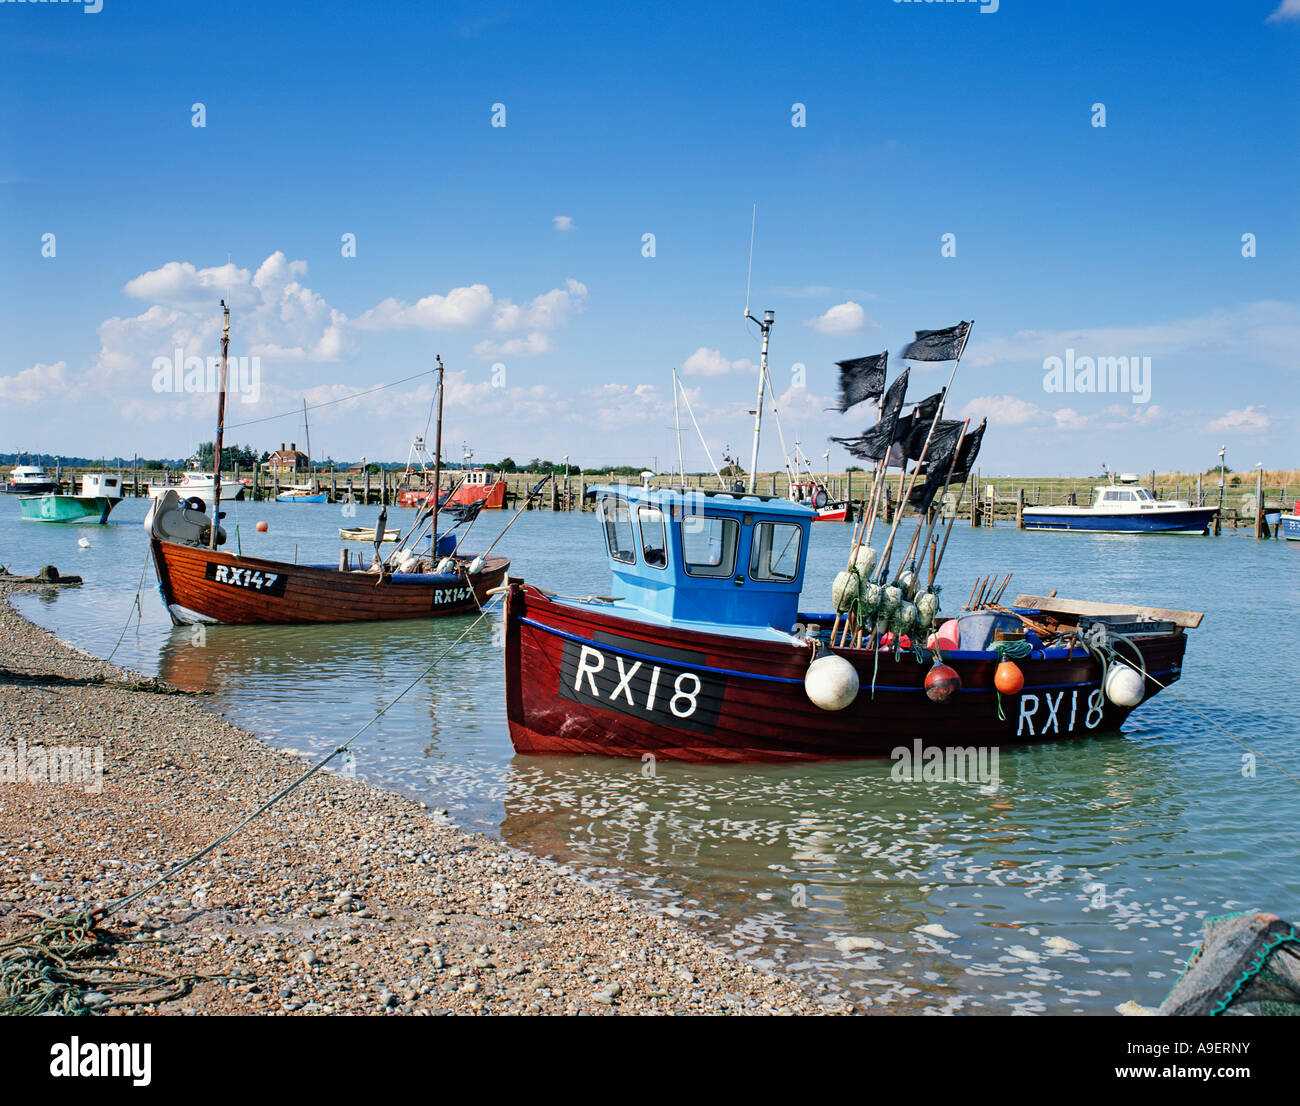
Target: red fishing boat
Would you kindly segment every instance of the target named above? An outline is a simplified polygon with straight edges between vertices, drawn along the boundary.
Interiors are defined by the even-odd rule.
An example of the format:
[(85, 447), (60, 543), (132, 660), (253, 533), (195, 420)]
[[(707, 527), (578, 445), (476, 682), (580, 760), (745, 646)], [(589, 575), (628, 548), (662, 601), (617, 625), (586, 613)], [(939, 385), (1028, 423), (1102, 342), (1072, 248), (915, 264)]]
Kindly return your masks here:
[[(422, 618), (478, 611), (510, 567), (507, 558), (458, 554), (455, 531), (440, 533), (438, 506), (422, 514), (395, 550), (381, 558), (380, 549), (385, 531), (386, 509), (378, 517), (373, 563), (352, 566), (344, 549), (337, 564), (300, 564), (247, 556), (221, 549), (227, 535), (220, 523), (220, 482), (215, 482), (212, 515), (203, 499), (194, 496), (183, 501), (170, 489), (154, 500), (145, 522), (163, 601), (174, 623), (276, 624), (346, 622)], [(222, 362), (215, 455), (218, 464), (222, 454), (229, 313), (223, 302)], [(439, 439), (442, 419), (443, 366), (437, 359)], [(427, 536), (428, 548), (420, 554), (414, 546)], [(466, 513), (456, 512), (457, 526)]]
[[(502, 584), (510, 561), (502, 557), (474, 558), (443, 556), (437, 566), (420, 557), (371, 567), (298, 564), (240, 555), (209, 546), (210, 521), (200, 507), (182, 505), (172, 491), (158, 501), (146, 523), (151, 533), (151, 547), (164, 605), (175, 623), (283, 624), (407, 619), (476, 612), (488, 601), (488, 592)], [(187, 529), (189, 540), (176, 540)]]
[[(518, 753), (607, 755), (709, 762), (795, 761), (887, 755), (916, 741), (947, 747), (993, 746), (1069, 738), (1116, 730), (1137, 705), (1180, 677), (1188, 627), (1201, 621), (1195, 612), (1145, 611), (1136, 607), (1020, 597), (1015, 606), (966, 612), (944, 638), (960, 637), (958, 649), (831, 646), (837, 615), (797, 613), (813, 511), (787, 500), (735, 493), (610, 487), (595, 489), (617, 597), (561, 597), (512, 579), (505, 603), (506, 708), (511, 741)], [(1004, 694), (998, 668), (1010, 662), (1022, 677), (1020, 689)], [(936, 656), (949, 671), (946, 696), (931, 696)], [(1016, 643), (1017, 661), (1007, 662), (999, 634)]]

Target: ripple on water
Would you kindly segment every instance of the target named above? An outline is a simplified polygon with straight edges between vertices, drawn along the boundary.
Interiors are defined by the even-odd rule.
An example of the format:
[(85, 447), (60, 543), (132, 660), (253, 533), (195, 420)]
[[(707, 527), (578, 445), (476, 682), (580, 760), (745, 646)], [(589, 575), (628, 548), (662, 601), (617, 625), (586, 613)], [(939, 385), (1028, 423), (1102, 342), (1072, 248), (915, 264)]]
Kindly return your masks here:
[[(875, 1008), (929, 1012), (1108, 1013), (1126, 1000), (1158, 1004), (1197, 942), (1203, 917), (1249, 906), (1300, 915), (1293, 813), (1300, 788), (1261, 760), (1254, 776), (1243, 774), (1243, 750), (1223, 728), (1290, 770), (1297, 748), (1295, 730), (1276, 693), (1291, 682), (1281, 663), (1297, 646), (1300, 593), (1293, 548), (1226, 535), (1220, 539), (1114, 539), (957, 528), (943, 569), (951, 608), (978, 574), (1013, 566), (1017, 588), (1205, 610), (1205, 624), (1191, 635), (1184, 680), (1131, 718), (1126, 734), (1001, 752), (999, 789), (892, 781), (888, 762), (725, 768), (660, 764), (650, 777), (639, 763), (589, 758), (518, 758), (510, 752), (501, 700), (501, 658), (491, 622), (476, 627), (458, 650), (358, 739), (348, 771), (444, 808), (461, 824), (491, 833), (681, 914), (758, 964), (784, 970)], [(138, 626), (132, 622), (115, 660), (212, 694), (211, 705), (274, 742), (317, 755), (364, 726), (466, 628), (463, 620), (321, 628), (210, 627), (201, 644), (166, 620), (149, 573)], [(0, 513), (0, 562), (46, 563), (87, 575), (87, 586), (52, 597), (19, 596), (15, 605), (81, 648), (106, 656), (122, 631), (145, 554), (142, 504), (126, 502), (114, 512), (121, 525), (91, 531), (92, 549), (80, 552), (66, 527), (26, 527)], [(575, 594), (604, 589), (608, 580), (591, 517), (525, 513), (501, 544), (521, 576)], [(231, 505), (246, 553), (327, 561), (337, 557), (337, 510), (280, 504)], [(848, 538), (848, 528), (819, 529), (809, 565), (809, 608), (821, 610)], [(500, 523), (481, 519), (475, 534), (489, 541)], [(257, 517), (271, 521), (269, 535), (254, 533)]]

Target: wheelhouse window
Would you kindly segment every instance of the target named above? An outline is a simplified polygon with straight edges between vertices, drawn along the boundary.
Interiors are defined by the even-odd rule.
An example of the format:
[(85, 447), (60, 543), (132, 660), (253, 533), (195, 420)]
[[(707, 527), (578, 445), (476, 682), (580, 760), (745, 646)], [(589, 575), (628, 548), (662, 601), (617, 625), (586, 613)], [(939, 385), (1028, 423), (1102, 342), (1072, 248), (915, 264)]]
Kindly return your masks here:
[(641, 505), (638, 510), (638, 515), (644, 561), (649, 567), (667, 568), (666, 529), (664, 515), (657, 506)]
[(626, 500), (616, 497), (607, 496), (600, 499), (599, 513), (604, 529), (610, 556), (616, 561), (631, 564), (636, 562), (636, 553), (632, 519), (630, 508)]
[(683, 562), (687, 574), (706, 577), (730, 577), (735, 570), (740, 526), (735, 519), (703, 515), (685, 515), (681, 526)]
[(796, 579), (798, 573), (802, 534), (801, 527), (796, 524), (761, 522), (754, 528), (750, 557), (749, 574), (753, 580), (789, 583)]

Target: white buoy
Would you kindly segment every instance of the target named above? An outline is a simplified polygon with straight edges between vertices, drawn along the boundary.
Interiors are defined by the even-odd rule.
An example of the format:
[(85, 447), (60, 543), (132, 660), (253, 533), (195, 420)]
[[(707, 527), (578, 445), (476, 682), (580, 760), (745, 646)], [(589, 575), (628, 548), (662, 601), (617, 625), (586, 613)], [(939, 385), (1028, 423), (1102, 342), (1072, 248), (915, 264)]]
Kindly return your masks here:
[(1112, 665), (1106, 677), (1105, 686), (1106, 697), (1116, 706), (1128, 708), (1135, 707), (1143, 701), (1145, 692), (1144, 681), (1139, 673), (1125, 664), (1117, 663)]
[(468, 570), (470, 575), (475, 575), (480, 573), (483, 569), (484, 565), (484, 558), (480, 556), (474, 559), (471, 563)]
[(832, 587), (832, 603), (835, 610), (840, 613), (847, 611), (852, 607), (857, 598), (859, 581), (857, 577), (846, 571), (837, 574)]
[(833, 711), (844, 709), (853, 703), (859, 690), (859, 677), (853, 665), (842, 657), (834, 654), (828, 654), (820, 657), (810, 664), (805, 676), (805, 690), (811, 702), (822, 710)]
[(77, 545), (82, 549), (87, 549), (91, 548), (91, 544), (88, 539), (84, 537), (79, 537)]
[(860, 576), (864, 579), (869, 579), (874, 571), (878, 561), (877, 551), (869, 546), (863, 545), (858, 548), (855, 560), (855, 565)]

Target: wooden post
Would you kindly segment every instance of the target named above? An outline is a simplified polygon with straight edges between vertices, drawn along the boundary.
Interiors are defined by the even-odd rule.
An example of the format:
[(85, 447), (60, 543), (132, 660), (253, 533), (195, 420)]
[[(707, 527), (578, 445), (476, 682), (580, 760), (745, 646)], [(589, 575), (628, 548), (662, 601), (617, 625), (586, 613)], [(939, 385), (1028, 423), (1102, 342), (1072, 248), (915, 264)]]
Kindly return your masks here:
[(1016, 528), (1023, 531), (1024, 527), (1023, 515), (1025, 504), (1025, 494), (1023, 488), (1018, 488), (1017, 493), (1016, 520)]
[(971, 505), (971, 528), (979, 528), (981, 524), (981, 502), (978, 494), (979, 486), (979, 477), (977, 473), (971, 475), (971, 493), (970, 497)]
[(1257, 540), (1269, 537), (1269, 530), (1264, 515), (1264, 501), (1262, 479), (1262, 469), (1257, 469), (1257, 480), (1254, 536)]

